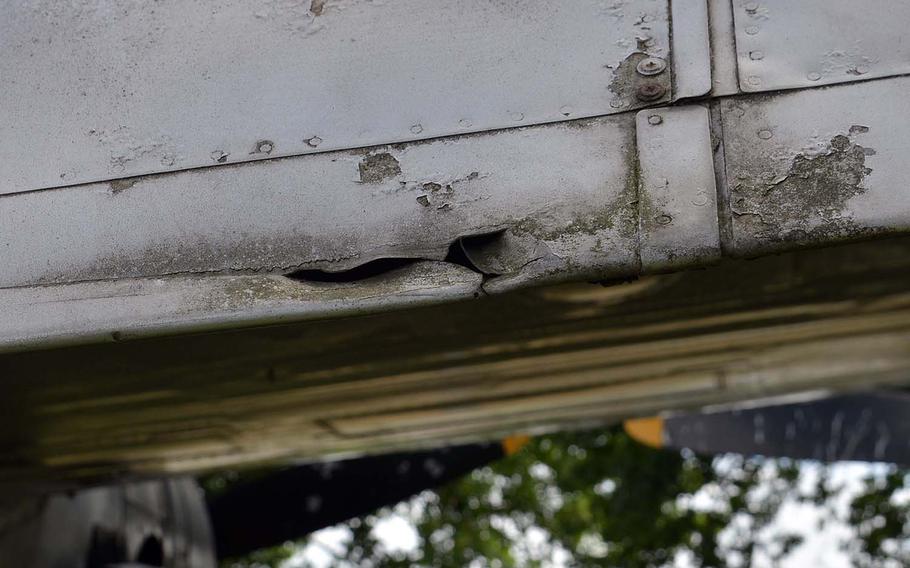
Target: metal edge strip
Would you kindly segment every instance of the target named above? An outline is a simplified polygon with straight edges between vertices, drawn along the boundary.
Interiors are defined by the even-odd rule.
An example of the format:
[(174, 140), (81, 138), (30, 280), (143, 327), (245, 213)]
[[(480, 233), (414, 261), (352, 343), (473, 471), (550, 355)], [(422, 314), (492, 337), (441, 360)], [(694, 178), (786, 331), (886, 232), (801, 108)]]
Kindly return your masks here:
[(0, 320), (0, 353), (56, 348), (84, 344), (108, 343), (180, 333), (190, 333), (278, 324), (378, 312), (477, 297), (480, 293), (481, 275), (451, 263), (425, 260), (377, 277), (349, 283), (300, 282), (277, 275), (216, 276), (133, 279), (102, 281), (0, 290), (0, 311), (5, 317)]
[(721, 249), (718, 223), (714, 165), (708, 108), (698, 105), (652, 109), (639, 112), (636, 117), (638, 151), (640, 163), (640, 250), (643, 273), (665, 272), (710, 264), (720, 259)]
[(674, 89), (674, 100), (703, 96), (709, 93), (712, 88), (711, 50), (707, 0), (671, 0), (671, 54), (673, 63)]

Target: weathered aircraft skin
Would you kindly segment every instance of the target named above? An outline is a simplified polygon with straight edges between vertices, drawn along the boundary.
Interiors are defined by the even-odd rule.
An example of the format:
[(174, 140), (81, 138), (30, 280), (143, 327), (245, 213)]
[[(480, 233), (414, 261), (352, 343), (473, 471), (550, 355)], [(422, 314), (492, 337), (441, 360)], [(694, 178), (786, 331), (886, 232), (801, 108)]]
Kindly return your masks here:
[(14, 501), (64, 488), (297, 458), (317, 459), (617, 420), (630, 416), (810, 389), (839, 389), (910, 380), (910, 46), (905, 36), (910, 4), (884, 0), (873, 7), (845, 0), (631, 0), (624, 2), (357, 0), (170, 2), (13, 0), (0, 6), (0, 356), (0, 497)]

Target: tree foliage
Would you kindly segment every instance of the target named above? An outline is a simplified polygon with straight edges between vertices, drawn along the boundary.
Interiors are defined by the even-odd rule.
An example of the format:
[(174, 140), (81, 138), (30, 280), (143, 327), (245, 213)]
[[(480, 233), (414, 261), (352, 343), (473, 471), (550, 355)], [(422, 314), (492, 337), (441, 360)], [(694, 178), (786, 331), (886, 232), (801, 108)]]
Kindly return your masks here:
[[(805, 466), (785, 460), (748, 459), (736, 456), (702, 457), (683, 452), (653, 450), (637, 443), (616, 428), (604, 431), (558, 434), (536, 438), (523, 450), (436, 491), (427, 491), (405, 504), (345, 523), (351, 532), (343, 550), (333, 551), (336, 565), (393, 568), (408, 566), (447, 567), (590, 566), (618, 566), (637, 568), (672, 566), (684, 558), (687, 566), (702, 567), (776, 565), (801, 543), (801, 536), (773, 529), (783, 503), (808, 503), (828, 509), (819, 526), (837, 520), (853, 525), (856, 537), (843, 544), (856, 565), (869, 567), (910, 565), (907, 518), (908, 504), (898, 498), (906, 483), (906, 475), (893, 468), (868, 477), (863, 488), (844, 502), (841, 488), (833, 487), (826, 468), (816, 465), (807, 476)], [(419, 541), (415, 551), (388, 551), (372, 530), (389, 515), (402, 515), (413, 523)], [(230, 566), (279, 566), (305, 542), (266, 551)]]

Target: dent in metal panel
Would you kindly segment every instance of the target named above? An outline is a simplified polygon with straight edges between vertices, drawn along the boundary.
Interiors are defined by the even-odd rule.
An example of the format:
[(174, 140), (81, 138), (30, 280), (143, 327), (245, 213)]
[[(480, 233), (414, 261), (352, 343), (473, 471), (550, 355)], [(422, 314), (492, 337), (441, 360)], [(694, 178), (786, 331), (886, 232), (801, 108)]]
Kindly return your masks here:
[(408, 144), (233, 165), (0, 197), (0, 287), (213, 272), (227, 273), (288, 272), (301, 269), (343, 271), (381, 258), (444, 259), (459, 238), (506, 231), (522, 245), (512, 249), (510, 272), (522, 279), (612, 276), (637, 272), (635, 195), (632, 181), (635, 146), (633, 115), (609, 117)]
[[(668, 9), (666, 0), (542, 2), (490, 2), (486, 0), (366, 2), (354, 0), (249, 2), (234, 0), (213, 4), (182, 0), (172, 2), (17, 0), (0, 4), (0, 76), (5, 78), (0, 100), (0, 194), (215, 165), (382, 144), (615, 113), (642, 106), (628, 80), (637, 56), (669, 59)], [(669, 100), (669, 90), (654, 100)]]
[(711, 51), (707, 0), (674, 0), (671, 5), (673, 70), (674, 82), (674, 100), (706, 95), (712, 87)]
[(640, 170), (640, 186), (639, 201), (641, 230), (640, 239), (642, 272), (658, 272), (708, 264), (720, 258), (720, 248), (713, 160), (708, 110), (700, 106), (686, 106), (640, 111), (637, 116), (637, 134)]
[(910, 73), (910, 42), (905, 41), (907, 24), (910, 20), (910, 4), (904, 0), (883, 0), (870, 4), (848, 0), (733, 0), (739, 81), (743, 91), (751, 92), (808, 87)]
[(801, 246), (825, 244), (843, 240), (910, 231), (910, 162), (910, 102), (907, 97), (910, 79), (903, 77), (772, 96), (724, 100), (722, 104), (727, 175), (732, 215), (733, 252), (740, 255), (754, 255)]

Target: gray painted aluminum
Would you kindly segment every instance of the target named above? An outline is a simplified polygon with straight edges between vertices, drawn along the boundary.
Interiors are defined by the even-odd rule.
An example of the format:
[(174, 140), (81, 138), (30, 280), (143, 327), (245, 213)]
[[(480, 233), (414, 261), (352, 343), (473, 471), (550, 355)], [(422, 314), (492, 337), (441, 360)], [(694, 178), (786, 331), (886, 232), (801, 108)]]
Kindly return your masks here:
[(634, 115), (626, 115), (416, 143), (266, 161), (0, 197), (0, 287), (110, 279), (208, 273), (283, 273), (300, 269), (347, 270), (379, 258), (444, 259), (451, 245), (461, 237), (510, 229), (529, 247), (510, 255), (540, 277), (571, 262), (580, 267), (577, 275), (610, 273), (633, 274), (637, 272), (635, 224), (637, 215), (630, 163), (634, 158)]
[(424, 262), (397, 270), (379, 279), (369, 279), (353, 283), (304, 283), (273, 275), (178, 277), (154, 279), (131, 279), (0, 290), (0, 353), (92, 343), (109, 343), (151, 336), (206, 331), (355, 315), (473, 298), (480, 293), (481, 275), (462, 267), (442, 262)]
[(907, 39), (907, 24), (910, 20), (910, 4), (904, 0), (880, 0), (869, 3), (850, 0), (733, 0), (737, 57), (740, 88), (746, 92), (753, 92), (812, 87), (910, 73), (910, 43)]
[(703, 266), (720, 258), (720, 241), (717, 219), (716, 191), (709, 125), (708, 110), (701, 106), (694, 105), (641, 111), (637, 116), (637, 137), (639, 153), (640, 182), (640, 253), (643, 271), (650, 272), (671, 271), (693, 266)]
[(710, 94), (713, 97), (735, 94), (739, 93), (737, 69), (733, 9), (731, 0), (708, 0), (711, 53), (711, 72), (712, 88)]
[(675, 86), (673, 90), (674, 100), (704, 96), (712, 89), (711, 62), (711, 53), (708, 6), (706, 0), (676, 0), (671, 3), (673, 72)]
[[(753, 94), (693, 105), (659, 106), (664, 94), (635, 116), (635, 88), (649, 81), (673, 86), (673, 99), (735, 93), (735, 72), (759, 73), (743, 64), (743, 47), (784, 33), (769, 51), (746, 51), (751, 66), (782, 56), (799, 68), (806, 52), (781, 47), (795, 39), (775, 2), (675, 1), (670, 42), (666, 3), (646, 0), (614, 5), (587, 1), (564, 7), (483, 3), (317, 3), (299, 8), (265, 2), (255, 8), (232, 0), (213, 10), (177, 0), (155, 9), (120, 10), (95, 1), (66, 5), (17, 2), (3, 6), (2, 41), (11, 54), (0, 67), (13, 80), (0, 97), (2, 167), (9, 176), (0, 190), (0, 289), (0, 347), (10, 350), (298, 320), (457, 299), (551, 282), (617, 279), (711, 264), (727, 253), (744, 257), (910, 230), (910, 200), (906, 186), (910, 106), (908, 78), (896, 77), (779, 94)], [(899, 72), (900, 49), (872, 58), (878, 42), (899, 36), (894, 29), (867, 43), (859, 26), (836, 40), (855, 42), (873, 65), (864, 73), (831, 74), (801, 87)], [(336, 274), (389, 258), (415, 261), (407, 270), (345, 284), (290, 280), (281, 275), (303, 270)], [(646, 52), (671, 64), (653, 77), (634, 70)], [(122, 119), (176, 138), (159, 145), (154, 132), (118, 131)], [(824, 44), (837, 25), (800, 28)], [(88, 169), (39, 181), (66, 161)], [(456, 248), (466, 255), (470, 268), (444, 262)], [(825, 9), (843, 16), (849, 7), (837, 1)], [(229, 157), (212, 159), (210, 148), (224, 148)], [(771, 89), (773, 73), (752, 86)], [(807, 4), (785, 8), (806, 17)], [(52, 38), (37, 48), (26, 37)], [(268, 57), (265, 53), (298, 53), (298, 57)], [(408, 142), (349, 148), (396, 139)], [(853, 54), (829, 56), (849, 64)], [(377, 30), (353, 38), (352, 29)], [(230, 38), (231, 50), (213, 49)]]
[[(683, 105), (609, 117), (350, 152), (336, 152), (82, 186), (0, 197), (0, 217), (14, 221), (0, 224), (0, 266), (4, 287), (0, 294), (0, 350), (13, 351), (349, 315), (468, 298), (543, 282), (619, 278), (709, 264), (720, 256), (708, 109)], [(281, 275), (301, 269), (323, 270), (327, 276), (382, 258), (420, 259), (416, 264), (370, 278), (338, 283), (292, 280)], [(476, 271), (443, 260), (461, 242)], [(483, 246), (469, 244), (473, 235), (489, 235)]]
[(171, 0), (166, 2), (14, 0), (0, 4), (0, 78), (0, 193), (11, 193), (193, 168), (413, 140), (615, 113), (641, 106), (621, 64), (636, 51), (666, 59), (670, 56), (668, 1), (612, 2), (577, 0), (570, 3), (400, 0), (395, 2), (266, 0), (258, 3), (235, 0), (217, 3)]

